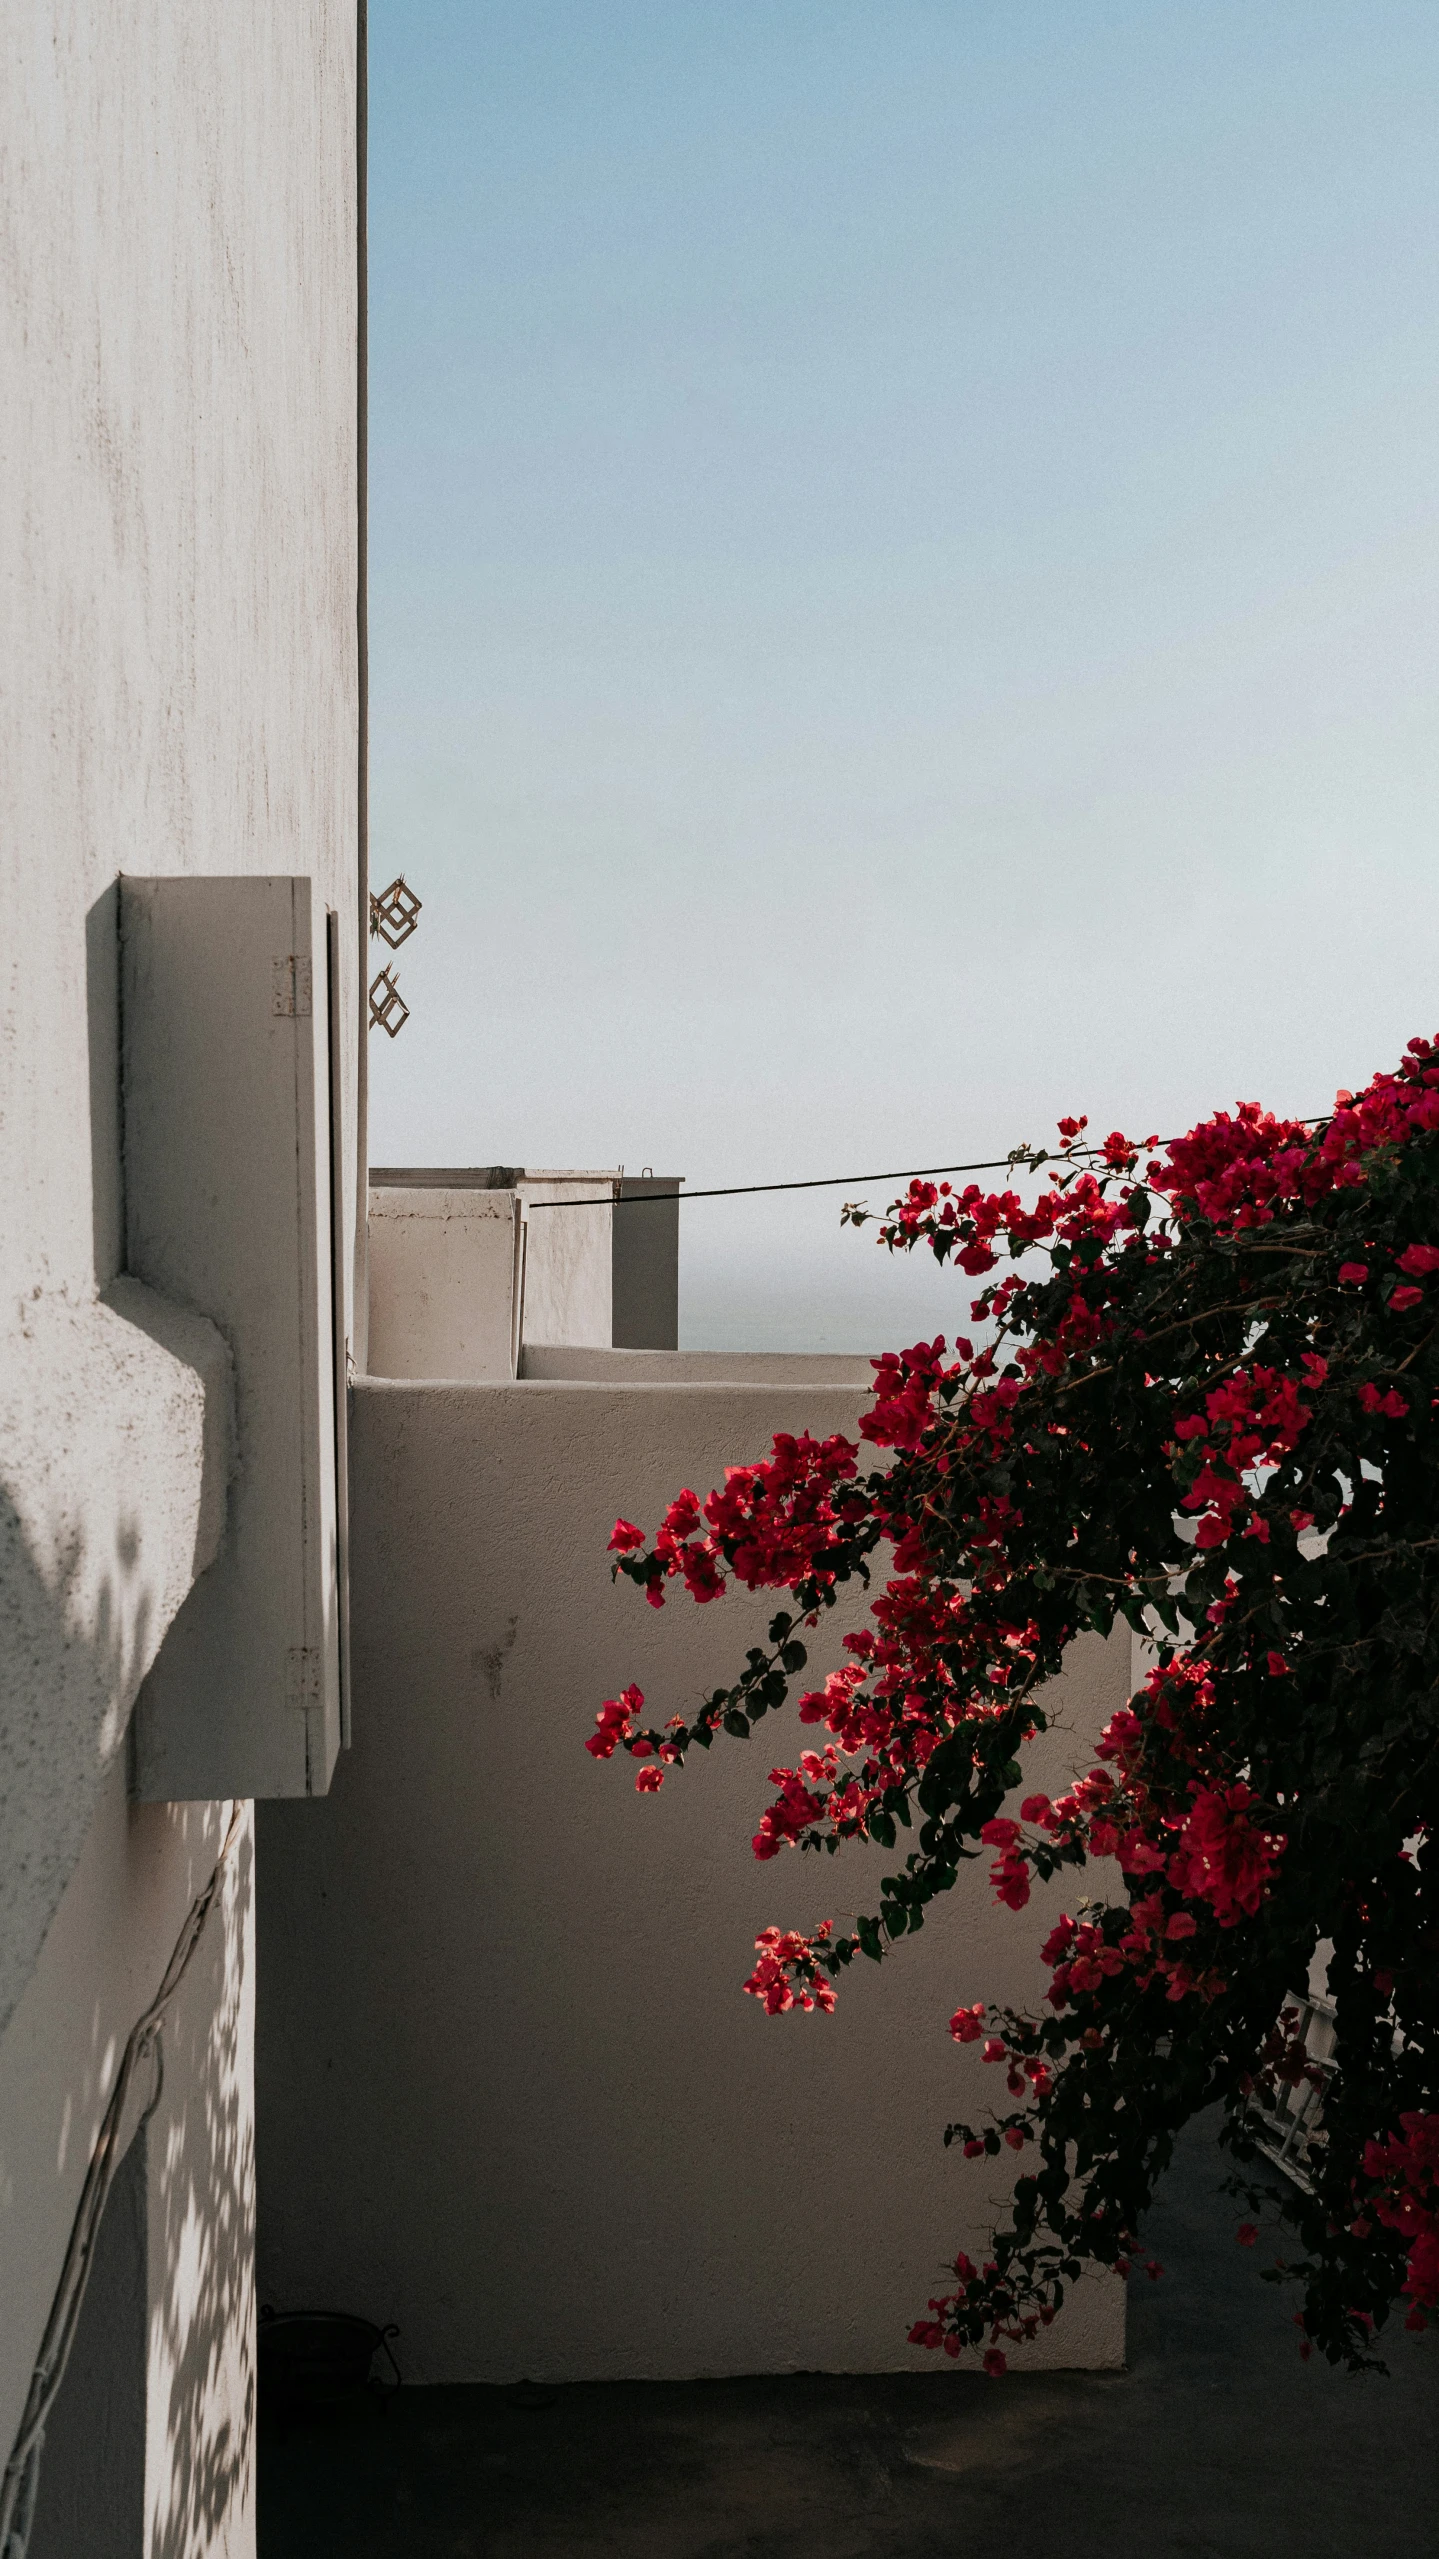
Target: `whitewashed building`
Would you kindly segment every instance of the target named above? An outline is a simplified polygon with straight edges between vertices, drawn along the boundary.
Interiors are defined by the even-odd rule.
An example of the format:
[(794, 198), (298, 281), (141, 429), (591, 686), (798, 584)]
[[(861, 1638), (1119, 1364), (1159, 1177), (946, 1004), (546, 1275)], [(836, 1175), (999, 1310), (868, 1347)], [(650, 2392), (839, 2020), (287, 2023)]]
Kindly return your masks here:
[[(1024, 1967), (976, 1886), (883, 1977), (848, 1985), (836, 2018), (770, 2025), (737, 1990), (759, 1925), (818, 1916), (810, 1861), (760, 1871), (747, 1851), (768, 1753), (731, 1748), (645, 1802), (580, 1748), (599, 1700), (630, 1676), (679, 1705), (727, 1673), (765, 1612), (741, 1602), (653, 1614), (609, 1581), (608, 1528), (766, 1448), (774, 1429), (853, 1425), (865, 1363), (678, 1351), (674, 1181), (612, 1209), (616, 1174), (366, 1172), (362, 13), (349, 0), (125, 1), (98, 11), (44, 1), (0, 14), (0, 508), (4, 515), (0, 752), (0, 2209), (0, 2493), (16, 2559), (245, 2559), (255, 2544), (258, 2259), (266, 2303), (396, 2320), (409, 2382), (902, 2366), (938, 2244), (974, 2233), (987, 2199), (958, 2188), (937, 2129), (971, 2095), (942, 2023), (956, 1997), (1022, 1992)], [(1100, 2286), (1043, 2341), (1049, 2359), (1107, 2365), (1122, 2351), (1118, 2299)], [(1093, 1645), (1074, 1666), (1068, 1752), (1126, 1688), (1128, 1657)], [(842, 2196), (884, 2163), (865, 2254), (831, 2245)]]
[(240, 1809), (208, 1924), (153, 2043), (134, 2068), (67, 2383), (40, 2460), (10, 2472), (8, 2521), (38, 2559), (254, 2548), (254, 1796), (324, 1788), (341, 1736), (335, 1339), (353, 1341), (362, 1141), (361, 73), (355, 0), (239, 0), (231, 7), (41, 0), (0, 12), (0, 1167), (0, 2463), (44, 2405), (34, 2381), (94, 2147), (125, 2051)]

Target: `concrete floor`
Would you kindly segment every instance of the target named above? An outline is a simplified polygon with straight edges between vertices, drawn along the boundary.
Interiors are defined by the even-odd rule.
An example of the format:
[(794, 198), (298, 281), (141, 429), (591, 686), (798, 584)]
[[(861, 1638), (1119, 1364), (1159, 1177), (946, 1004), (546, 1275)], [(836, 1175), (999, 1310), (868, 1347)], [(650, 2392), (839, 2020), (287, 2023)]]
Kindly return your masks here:
[(983, 2559), (1050, 2544), (1061, 2559), (1432, 2559), (1439, 2548), (1439, 2338), (1391, 2334), (1391, 2379), (1355, 2378), (1298, 2359), (1289, 2295), (1257, 2280), (1256, 2258), (1233, 2243), (1234, 2210), (1216, 2194), (1220, 2157), (1203, 2132), (1192, 2135), (1155, 2208), (1146, 2237), (1168, 2272), (1132, 2295), (1128, 2374), (1018, 2377), (995, 2383), (947, 2369), (929, 2375), (570, 2386), (547, 2408), (527, 2409), (499, 2388), (428, 2388), (399, 2393), (388, 2406), (262, 2432), (259, 2559)]

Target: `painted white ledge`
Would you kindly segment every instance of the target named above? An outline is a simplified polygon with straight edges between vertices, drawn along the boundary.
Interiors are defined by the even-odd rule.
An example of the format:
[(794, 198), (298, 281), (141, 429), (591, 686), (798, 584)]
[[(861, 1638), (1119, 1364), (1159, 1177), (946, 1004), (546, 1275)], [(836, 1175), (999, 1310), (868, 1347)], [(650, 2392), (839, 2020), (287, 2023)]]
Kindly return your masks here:
[(188, 1591), (216, 1554), (224, 1528), (233, 1435), (230, 1354), (210, 1320), (123, 1276), (101, 1296), (83, 1301), (41, 1288), (26, 1301), (0, 1386), (0, 2031), (25, 1986), (90, 1824), (99, 1789), (120, 1750), (138, 1689)]
[(867, 1400), (874, 1383), (874, 1364), (867, 1356), (835, 1353), (737, 1352), (541, 1345), (525, 1340), (520, 1375), (527, 1381), (585, 1382), (612, 1385), (728, 1385), (838, 1387), (865, 1391)]

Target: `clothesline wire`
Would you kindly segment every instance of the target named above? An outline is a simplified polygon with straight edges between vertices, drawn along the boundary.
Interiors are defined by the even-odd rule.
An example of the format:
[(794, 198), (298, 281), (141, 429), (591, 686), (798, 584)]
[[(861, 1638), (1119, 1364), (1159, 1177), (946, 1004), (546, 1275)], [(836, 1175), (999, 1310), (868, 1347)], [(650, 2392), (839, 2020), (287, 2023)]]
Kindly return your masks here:
[[(857, 1175), (822, 1177), (691, 1190), (625, 1192), (622, 1187), (614, 1193), (528, 1202), (529, 1214), (544, 1209), (600, 1205), (611, 1207), (666, 1204), (707, 1199), (912, 1180), (981, 1172), (1013, 1170), (1022, 1159), (1023, 1149), (1013, 1155), (976, 1162)], [(1308, 1127), (1323, 1125), (1333, 1114), (1311, 1115), (1298, 1124)], [(1066, 1161), (1057, 1151), (1042, 1155), (1042, 1162)], [(1156, 1139), (1153, 1143), (1167, 1148), (1178, 1141)]]

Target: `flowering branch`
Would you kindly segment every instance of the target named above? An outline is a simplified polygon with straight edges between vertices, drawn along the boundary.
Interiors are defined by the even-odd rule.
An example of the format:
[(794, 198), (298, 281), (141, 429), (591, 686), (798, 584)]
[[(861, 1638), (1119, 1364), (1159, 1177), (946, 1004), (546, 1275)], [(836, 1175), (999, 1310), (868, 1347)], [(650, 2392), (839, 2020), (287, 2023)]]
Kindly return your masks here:
[[(1439, 1907), (1432, 1842), (1439, 1827), (1439, 1352), (1439, 1043), (1420, 1041), (1315, 1129), (1243, 1104), (1166, 1147), (1061, 1121), (1058, 1149), (1017, 1149), (1010, 1164), (1044, 1174), (1034, 1198), (915, 1180), (878, 1227), (889, 1251), (929, 1250), (983, 1285), (969, 1308), (977, 1335), (882, 1357), (857, 1441), (786, 1434), (705, 1498), (681, 1491), (653, 1536), (618, 1521), (614, 1566), (660, 1608), (676, 1583), (702, 1605), (738, 1585), (787, 1597), (735, 1684), (655, 1728), (635, 1687), (602, 1706), (590, 1751), (634, 1756), (645, 1793), (721, 1729), (740, 1735), (785, 1703), (826, 1609), (885, 1557), (865, 1625), (842, 1638), (843, 1664), (798, 1697), (798, 1719), (825, 1737), (776, 1770), (754, 1840), (756, 1857), (914, 1840), (852, 1931), (765, 1929), (746, 1988), (771, 2012), (830, 2009), (846, 1965), (890, 1952), (983, 1853), (997, 1901), (1019, 1914), (1036, 1879), (1100, 1865), (1116, 1882), (1052, 1928), (1040, 1952), (1051, 1979), (1039, 2014), (962, 2004), (950, 2030), (1003, 2072), (1009, 2105), (946, 2133), (966, 2157), (1016, 2154), (1014, 2205), (981, 2268), (964, 2258), (912, 2338), (950, 2352), (984, 2346), (987, 2367), (1053, 2317), (1082, 2268), (1145, 2265), (1134, 2235), (1183, 2121), (1216, 2100), (1251, 2210), (1264, 2106), (1309, 2069), (1281, 2012), (1325, 1941), (1339, 2037), (1298, 2187), (1274, 2197), (1301, 2242), (1302, 2347), (1358, 2366), (1396, 2303), (1412, 2327), (1439, 2319), (1439, 2096), (1434, 2083)], [(1155, 1664), (1066, 1795), (1024, 1792), (1023, 1753), (1046, 1723), (1045, 1692), (1076, 1635), (1123, 1620), (1155, 1643)]]

